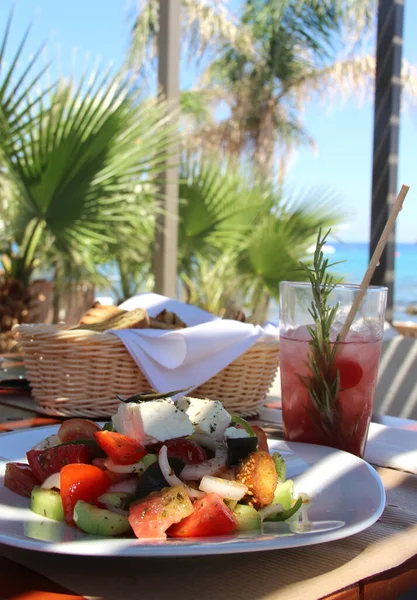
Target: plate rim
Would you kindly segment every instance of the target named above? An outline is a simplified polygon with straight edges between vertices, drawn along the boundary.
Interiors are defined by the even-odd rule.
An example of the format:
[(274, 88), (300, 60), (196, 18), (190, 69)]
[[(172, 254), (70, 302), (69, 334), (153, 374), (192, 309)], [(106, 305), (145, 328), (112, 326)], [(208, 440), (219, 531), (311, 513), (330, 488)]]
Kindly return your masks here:
[[(246, 553), (303, 548), (346, 538), (366, 530), (378, 520), (384, 511), (386, 503), (386, 493), (381, 479), (375, 468), (363, 459), (344, 451), (324, 446), (268, 439), (271, 446), (284, 442), (296, 455), (296, 448), (302, 446), (312, 448), (318, 452), (323, 451), (330, 455), (335, 452), (341, 452), (349, 455), (352, 460), (363, 467), (376, 485), (379, 493), (379, 506), (367, 519), (327, 531), (303, 533), (299, 535), (270, 538), (267, 533), (265, 540), (257, 538), (252, 541), (251, 537), (240, 537), (226, 536), (226, 540), (222, 538), (195, 538), (195, 542), (169, 543), (161, 542), (153, 544), (142, 544), (131, 538), (107, 538), (91, 536), (85, 540), (95, 542), (107, 542), (107, 548), (101, 548), (99, 553), (88, 551), (88, 545), (82, 540), (50, 542), (33, 538), (13, 537), (0, 531), (0, 543), (15, 548), (45, 553), (51, 553), (70, 556), (129, 558), (166, 558), (221, 555)], [(23, 437), (26, 432), (43, 431), (53, 434), (58, 430), (60, 424), (21, 429), (0, 434), (0, 440), (6, 437)], [(284, 545), (276, 544), (279, 539), (296, 540), (296, 542)], [(0, 462), (14, 460), (0, 456)]]

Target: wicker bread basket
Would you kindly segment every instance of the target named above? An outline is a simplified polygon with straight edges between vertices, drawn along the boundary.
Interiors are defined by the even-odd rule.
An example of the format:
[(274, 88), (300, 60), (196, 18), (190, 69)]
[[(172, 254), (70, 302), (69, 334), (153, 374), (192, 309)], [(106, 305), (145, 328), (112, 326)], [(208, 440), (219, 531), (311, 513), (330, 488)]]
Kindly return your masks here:
[[(23, 352), (25, 365), (35, 401), (39, 411), (49, 415), (68, 417), (79, 416), (93, 418), (111, 416), (117, 410), (118, 402), (116, 394), (127, 397), (136, 393), (150, 390), (151, 386), (118, 337), (107, 333), (98, 333), (86, 330), (71, 330), (63, 326), (41, 325), (21, 325), (15, 328), (15, 335)], [(279, 361), (279, 343), (278, 339), (266, 342), (258, 342), (237, 359), (208, 381), (191, 392), (192, 396), (221, 400), (226, 408), (243, 416), (251, 416), (257, 413), (275, 377)]]

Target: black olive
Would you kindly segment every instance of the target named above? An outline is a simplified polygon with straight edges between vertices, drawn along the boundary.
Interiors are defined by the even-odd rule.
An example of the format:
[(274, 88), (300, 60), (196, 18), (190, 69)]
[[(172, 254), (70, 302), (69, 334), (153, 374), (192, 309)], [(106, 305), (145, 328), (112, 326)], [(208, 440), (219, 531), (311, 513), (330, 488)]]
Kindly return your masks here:
[[(163, 475), (158, 462), (153, 462), (139, 478), (135, 494), (135, 499), (140, 499), (145, 497), (152, 492), (161, 490), (169, 485)], [(169, 458), (169, 463), (176, 476), (179, 476), (184, 468), (185, 464), (183, 461), (177, 458)]]
[(258, 438), (256, 437), (234, 438), (227, 438), (227, 461), (229, 466), (233, 466), (238, 464), (240, 460), (244, 459), (250, 454), (256, 450), (258, 442)]

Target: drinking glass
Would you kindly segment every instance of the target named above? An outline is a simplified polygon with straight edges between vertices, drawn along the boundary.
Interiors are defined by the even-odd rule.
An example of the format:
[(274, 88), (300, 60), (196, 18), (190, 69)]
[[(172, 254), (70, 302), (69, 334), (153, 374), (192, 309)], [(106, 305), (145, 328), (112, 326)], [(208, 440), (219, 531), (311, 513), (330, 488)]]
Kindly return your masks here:
[[(337, 337), (341, 330), (351, 307), (360, 288), (356, 285), (337, 285), (329, 296), (329, 306), (337, 306), (336, 316), (332, 324), (330, 338), (332, 348), (337, 344), (334, 360), (329, 365), (325, 359), (318, 365), (323, 377), (318, 379), (312, 363), (312, 339), (309, 328), (316, 328), (310, 313), (313, 297), (310, 283), (282, 282), (280, 286), (280, 360), (283, 421), (285, 440), (318, 444), (338, 448), (363, 457), (372, 411), (373, 398), (375, 390), (384, 328), (387, 288), (374, 286), (369, 287), (361, 303), (345, 340), (337, 342)], [(327, 394), (322, 391), (333, 384), (332, 393)]]

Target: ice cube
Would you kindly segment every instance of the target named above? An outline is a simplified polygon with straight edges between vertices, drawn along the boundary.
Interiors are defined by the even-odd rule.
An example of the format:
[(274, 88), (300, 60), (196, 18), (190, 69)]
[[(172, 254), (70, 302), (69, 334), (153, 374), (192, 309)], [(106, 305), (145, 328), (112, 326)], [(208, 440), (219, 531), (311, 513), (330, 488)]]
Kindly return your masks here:
[(298, 327), (293, 329), (289, 329), (284, 333), (284, 337), (294, 340), (299, 341), (308, 341), (312, 338), (308, 330), (308, 326), (313, 328), (316, 326), (313, 324), (307, 326), (308, 325)]

